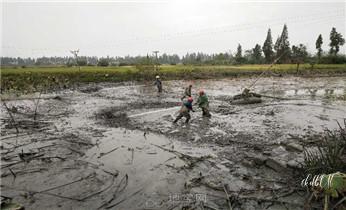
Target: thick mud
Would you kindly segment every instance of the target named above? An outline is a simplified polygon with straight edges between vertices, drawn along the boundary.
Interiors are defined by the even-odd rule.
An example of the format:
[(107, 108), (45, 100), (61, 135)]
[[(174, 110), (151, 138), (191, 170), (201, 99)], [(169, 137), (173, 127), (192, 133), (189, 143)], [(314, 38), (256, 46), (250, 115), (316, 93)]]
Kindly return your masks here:
[[(336, 122), (346, 118), (346, 77), (303, 78), (289, 77), (287, 78), (265, 78), (259, 81), (253, 89), (257, 93), (264, 95), (262, 103), (245, 105), (231, 105), (229, 101), (233, 95), (240, 93), (242, 89), (250, 85), (255, 79), (236, 79), (163, 82), (164, 92), (158, 95), (154, 86), (143, 84), (97, 84), (85, 85), (79, 89), (47, 94), (16, 97), (4, 96), (8, 98), (1, 108), (1, 194), (11, 198), (17, 203), (24, 205), (26, 209), (211, 209), (259, 209), (303, 209), (305, 197), (304, 189), (300, 184), (305, 175), (301, 171), (304, 147), (313, 147), (324, 129), (334, 129), (338, 126)], [(172, 123), (179, 109), (184, 87), (193, 83), (193, 93), (196, 101), (199, 88), (205, 89), (210, 101), (211, 118), (203, 118), (201, 110), (196, 107), (189, 124), (185, 124), (183, 119), (176, 124)]]

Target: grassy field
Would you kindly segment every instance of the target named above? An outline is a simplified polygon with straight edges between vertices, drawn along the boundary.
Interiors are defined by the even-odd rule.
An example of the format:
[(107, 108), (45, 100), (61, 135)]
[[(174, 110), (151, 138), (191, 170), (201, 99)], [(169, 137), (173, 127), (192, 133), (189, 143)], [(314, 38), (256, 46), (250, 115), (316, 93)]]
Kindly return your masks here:
[[(157, 71), (154, 71), (152, 66), (133, 66), (111, 67), (81, 67), (80, 71), (78, 67), (29, 67), (25, 68), (17, 67), (3, 67), (1, 70), (1, 88), (2, 92), (11, 90), (28, 92), (35, 91), (39, 89), (62, 88), (68, 88), (77, 83), (94, 82), (116, 82), (136, 80), (136, 81), (145, 80), (153, 80), (156, 74), (160, 75), (163, 80), (178, 79), (201, 79), (214, 78), (233, 77), (248, 76), (260, 74), (264, 71), (268, 71), (269, 65), (251, 65), (229, 66), (203, 66), (181, 65), (161, 65)], [(328, 64), (330, 65), (318, 64), (314, 65), (313, 70), (310, 64), (301, 64), (299, 68), (299, 75), (335, 75), (346, 74), (346, 64)], [(296, 64), (282, 64), (273, 66), (269, 71), (279, 75), (297, 75)]]

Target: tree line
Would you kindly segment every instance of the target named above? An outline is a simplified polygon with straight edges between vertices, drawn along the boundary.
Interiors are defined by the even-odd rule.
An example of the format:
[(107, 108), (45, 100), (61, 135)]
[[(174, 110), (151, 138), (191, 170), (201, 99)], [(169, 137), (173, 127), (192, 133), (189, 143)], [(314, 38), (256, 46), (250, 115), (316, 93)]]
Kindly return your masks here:
[(109, 57), (109, 56), (99, 58), (95, 56), (80, 56), (76, 58), (71, 56), (58, 57), (23, 58), (1, 57), (1, 66), (48, 66), (52, 65), (69, 66), (88, 66), (118, 66), (129, 65), (152, 64), (169, 64), (174, 65), (178, 64), (193, 65), (228, 65), (251, 64), (269, 64), (274, 62), (281, 63), (294, 63), (298, 65), (305, 62), (314, 63), (346, 63), (346, 55), (342, 54), (338, 54), (341, 46), (345, 45), (345, 40), (342, 35), (333, 27), (330, 33), (329, 40), (329, 51), (325, 53), (322, 49), (324, 40), (321, 34), (317, 37), (315, 45), (316, 53), (310, 54), (307, 52), (307, 48), (304, 44), (290, 45), (287, 25), (285, 24), (281, 33), (274, 44), (270, 27), (268, 30), (266, 38), (262, 46), (258, 43), (251, 49), (243, 51), (241, 44), (239, 43), (235, 54), (229, 52), (210, 54), (200, 52), (196, 53), (188, 53), (181, 57), (176, 54), (171, 55), (164, 53), (155, 58), (153, 55), (139, 56)]

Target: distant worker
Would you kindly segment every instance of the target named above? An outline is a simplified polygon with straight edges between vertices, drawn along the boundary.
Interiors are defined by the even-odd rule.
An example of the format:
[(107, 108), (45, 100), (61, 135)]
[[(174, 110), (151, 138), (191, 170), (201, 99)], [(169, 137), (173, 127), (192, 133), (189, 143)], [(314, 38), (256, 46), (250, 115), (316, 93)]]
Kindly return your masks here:
[(154, 83), (155, 86), (156, 84), (158, 91), (158, 93), (161, 93), (162, 91), (162, 83), (159, 76), (157, 74), (156, 79)]
[(262, 98), (261, 97), (261, 95), (253, 92), (250, 92), (250, 90), (251, 89), (245, 88), (242, 93), (234, 96), (233, 98), (234, 100), (241, 99), (246, 99), (252, 97)]
[(186, 87), (183, 95), (181, 99), (183, 102), (184, 98), (193, 96), (191, 94), (192, 84), (191, 84), (187, 87)]
[(208, 98), (204, 91), (205, 90), (200, 90), (199, 93), (199, 97), (197, 101), (198, 106), (202, 109), (202, 116), (205, 117), (211, 117), (211, 115), (209, 111), (209, 103)]
[(187, 124), (189, 121), (191, 117), (189, 112), (191, 112), (189, 111), (195, 112), (192, 107), (193, 98), (191, 97), (189, 97), (187, 101), (188, 102), (184, 102), (180, 110), (179, 109), (179, 114), (176, 119), (175, 119), (173, 123), (175, 123), (183, 117), (187, 118), (186, 119), (185, 123)]

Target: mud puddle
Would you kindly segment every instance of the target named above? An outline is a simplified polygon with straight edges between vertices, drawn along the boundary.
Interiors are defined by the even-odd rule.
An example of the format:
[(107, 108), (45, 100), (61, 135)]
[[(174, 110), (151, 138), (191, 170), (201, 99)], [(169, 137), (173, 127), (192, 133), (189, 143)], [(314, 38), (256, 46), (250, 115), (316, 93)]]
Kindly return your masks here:
[(180, 156), (180, 153), (189, 158), (202, 158), (206, 156), (212, 157), (212, 151), (208, 148), (194, 147), (178, 142), (174, 142), (166, 137), (153, 134), (144, 134), (140, 131), (131, 131), (124, 129), (113, 129), (104, 133), (104, 137), (97, 147), (90, 149), (86, 154), (84, 160), (100, 166), (104, 169), (113, 171), (116, 170), (120, 172), (120, 176), (127, 175), (129, 182), (123, 193), (118, 199), (120, 200), (134, 192), (141, 191), (137, 196), (129, 197), (122, 203), (118, 205), (118, 209), (131, 209), (152, 208), (156, 209), (169, 208), (175, 203), (170, 202), (170, 197), (184, 190), (184, 184), (192, 174), (187, 171), (189, 161)]
[(156, 93), (155, 87), (145, 84), (110, 84), (86, 85), (79, 90), (45, 94), (37, 102), (37, 96), (23, 96), (24, 100), (11, 100), (5, 101), (10, 111), (1, 106), (1, 174), (2, 178), (1, 193), (24, 205), (28, 209), (181, 209), (185, 207), (200, 209), (229, 209), (227, 193), (234, 209), (277, 209), (281, 208), (302, 209), (304, 201), (299, 183), (303, 178), (298, 173), (303, 157), (302, 149), (314, 141), (313, 135), (318, 135), (326, 128), (333, 129), (338, 127), (336, 120), (341, 121), (346, 117), (346, 103), (342, 98), (346, 91), (345, 78), (264, 78), (255, 85), (255, 92), (272, 97), (263, 98), (263, 103), (239, 106), (229, 104), (229, 98), (236, 94), (253, 82), (256, 78), (193, 81), (193, 97), (197, 101), (197, 90), (204, 88), (210, 100), (211, 118), (203, 118), (200, 111), (196, 106), (189, 125), (184, 124), (182, 120), (175, 125), (171, 124), (181, 103), (180, 99), (184, 87), (192, 81), (174, 81), (164, 82), (164, 91), (161, 95)]

